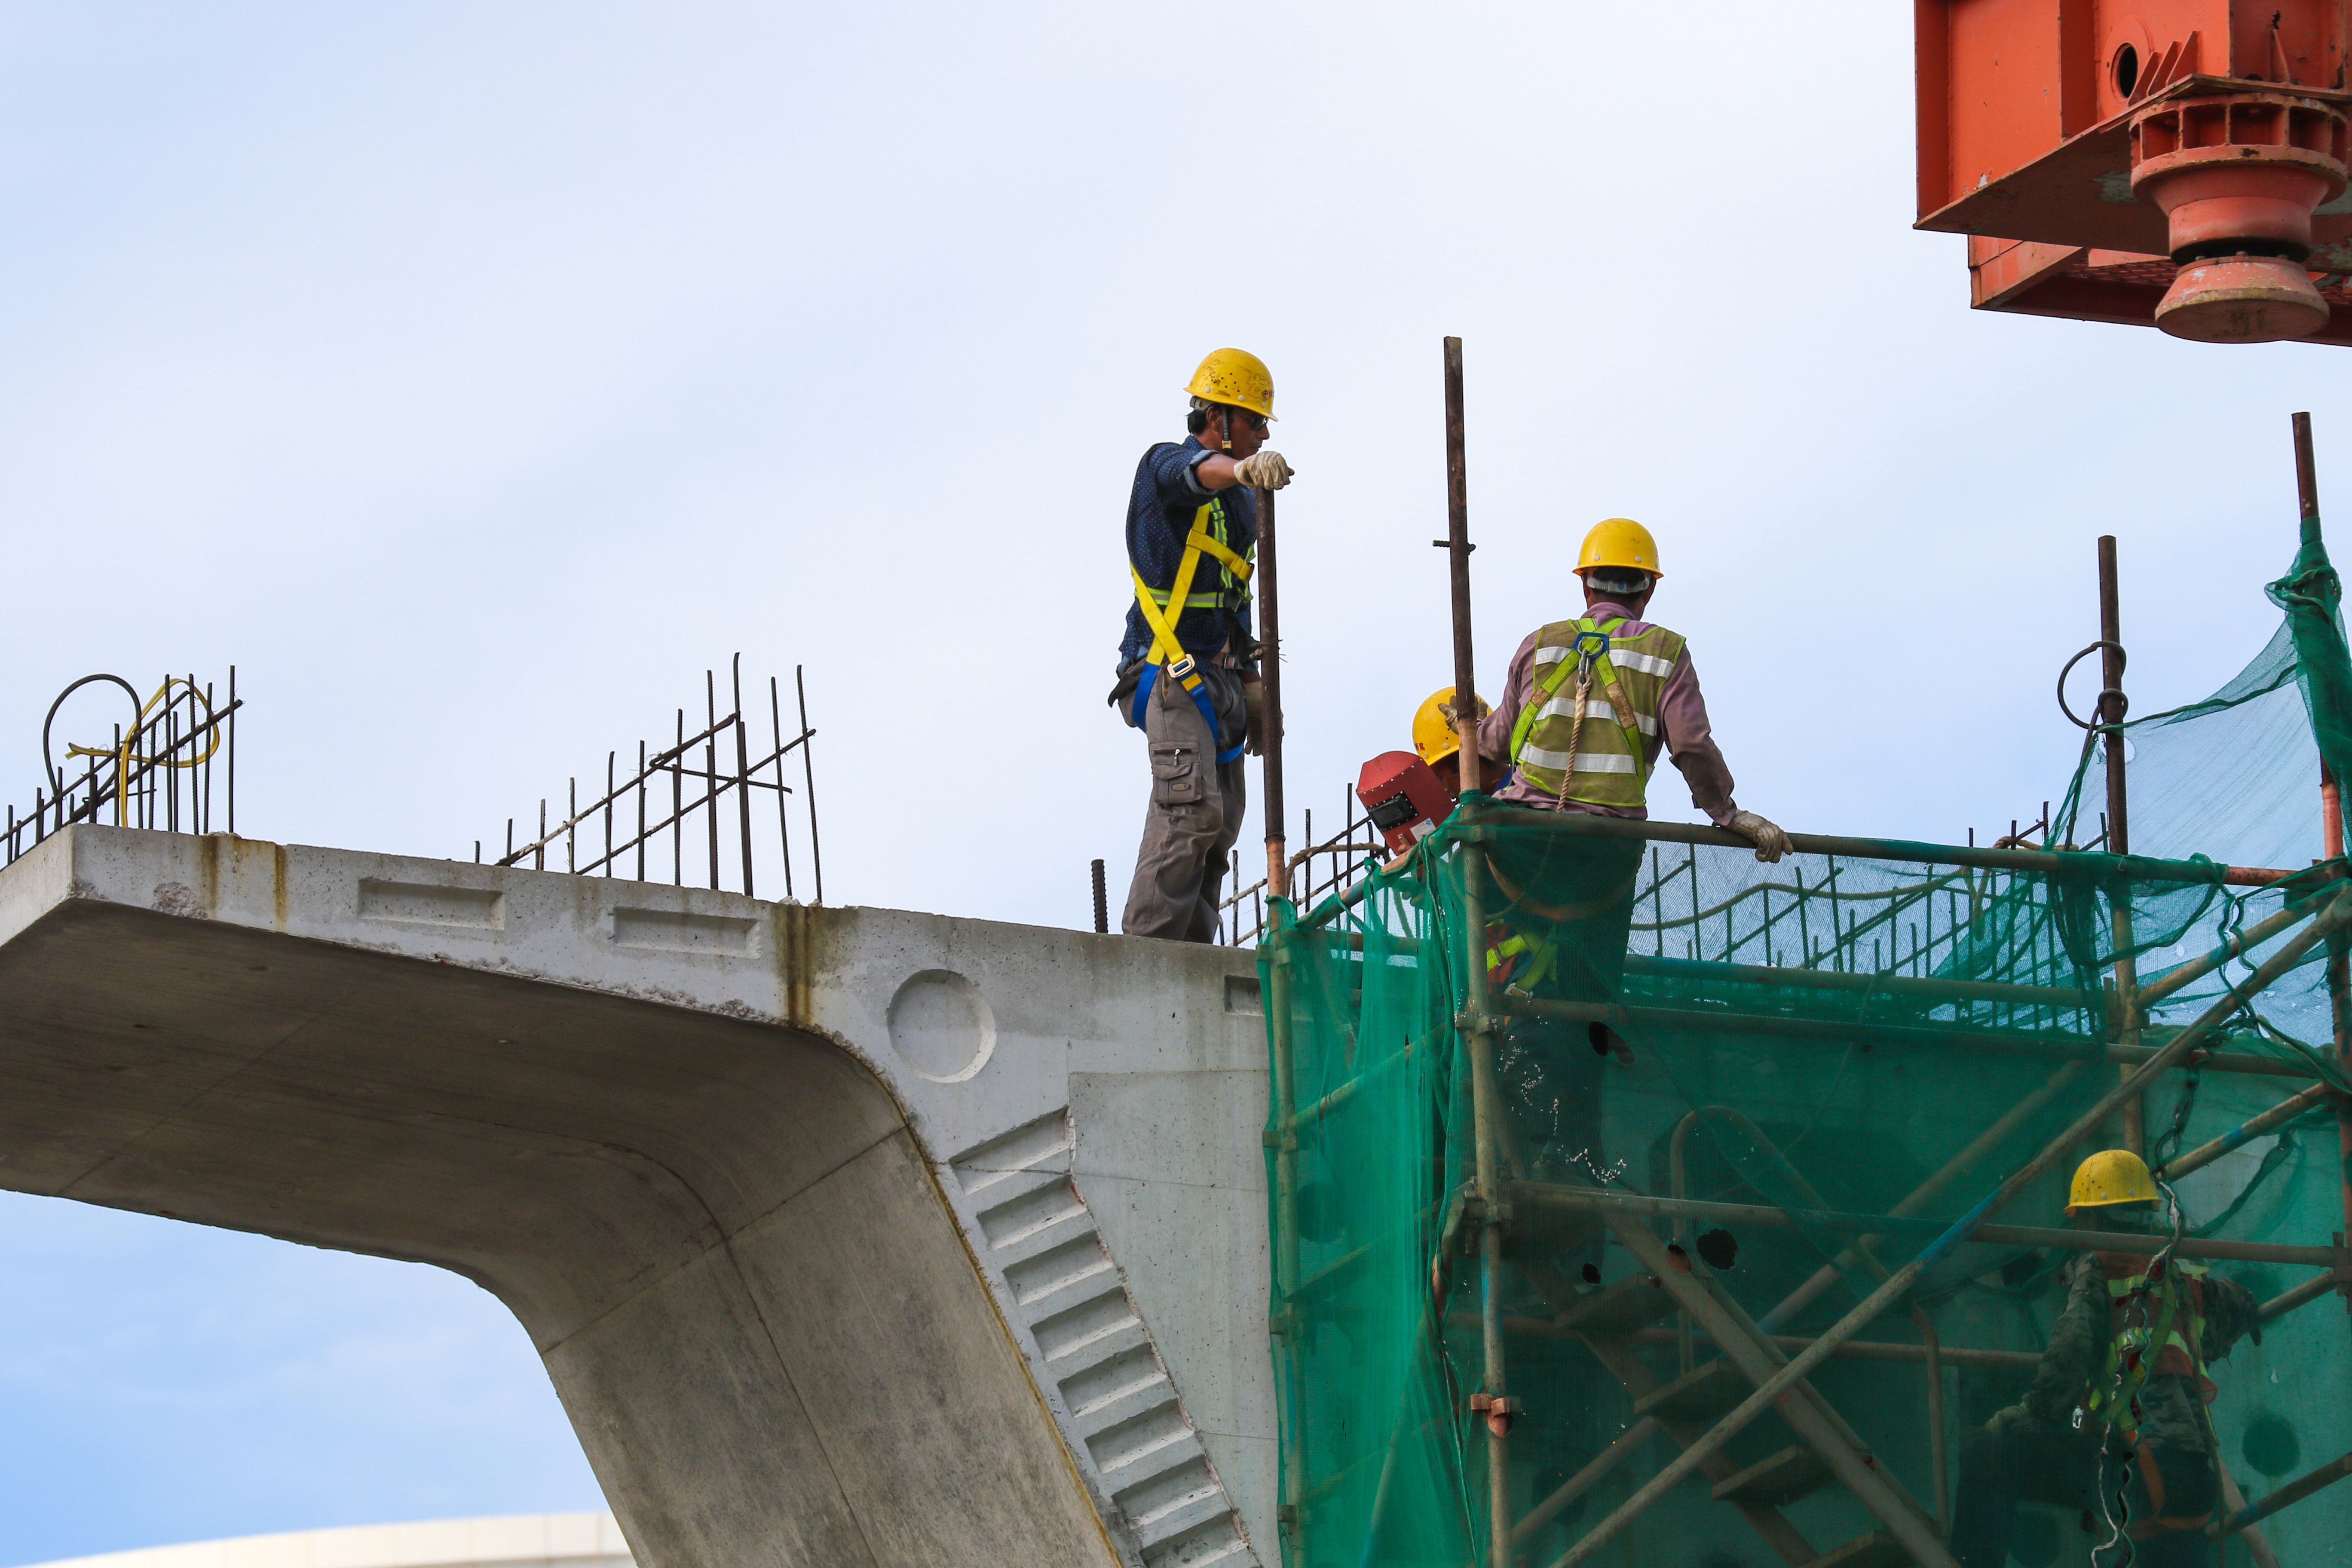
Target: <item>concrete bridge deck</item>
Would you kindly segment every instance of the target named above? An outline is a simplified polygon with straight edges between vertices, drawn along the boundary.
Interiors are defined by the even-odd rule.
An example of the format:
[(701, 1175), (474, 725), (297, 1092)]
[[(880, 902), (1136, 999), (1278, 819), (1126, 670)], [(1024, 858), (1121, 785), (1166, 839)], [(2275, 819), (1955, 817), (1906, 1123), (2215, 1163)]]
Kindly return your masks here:
[(205, 837), (77, 826), (0, 873), (0, 1186), (456, 1268), (499, 1296), (530, 1331), (637, 1557), (648, 1568), (1111, 1563), (1237, 1568), (1273, 1555), (1274, 1405), (1265, 1342), (1264, 1039), (1255, 973), (1246, 953), (889, 910), (805, 908), (700, 889)]

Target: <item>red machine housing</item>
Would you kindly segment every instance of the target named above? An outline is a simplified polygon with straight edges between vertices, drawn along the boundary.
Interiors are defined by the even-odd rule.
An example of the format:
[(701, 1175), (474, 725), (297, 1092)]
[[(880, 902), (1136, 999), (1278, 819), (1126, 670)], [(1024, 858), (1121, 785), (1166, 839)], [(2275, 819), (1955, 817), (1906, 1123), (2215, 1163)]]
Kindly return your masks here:
[(2345, 0), (1915, 0), (1919, 228), (1968, 235), (1972, 304), (1980, 309), (2158, 326), (2176, 336), (2219, 343), (2286, 339), (2352, 344), (2352, 203), (2347, 203), (2347, 58), (2352, 49)]
[(1413, 752), (1397, 751), (1379, 754), (1363, 764), (1357, 788), (1359, 798), (1392, 853), (1402, 854), (1451, 814), (1457, 802), (1455, 794), (1445, 787), (1433, 770)]

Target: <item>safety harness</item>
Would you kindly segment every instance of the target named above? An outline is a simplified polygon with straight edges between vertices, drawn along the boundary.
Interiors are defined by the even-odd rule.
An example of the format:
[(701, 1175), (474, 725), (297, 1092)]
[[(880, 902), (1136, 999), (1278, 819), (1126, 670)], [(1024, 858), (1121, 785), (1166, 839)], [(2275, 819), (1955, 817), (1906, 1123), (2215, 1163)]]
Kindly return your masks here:
[(2130, 1443), (2155, 1512), (2151, 1519), (2132, 1524), (2127, 1533), (2137, 1541), (2160, 1534), (2200, 1529), (2212, 1518), (2212, 1510), (2192, 1517), (2167, 1514), (2166, 1489), (2152, 1443), (2139, 1436), (2139, 1394), (2150, 1377), (2159, 1373), (2189, 1377), (2211, 1439), (2210, 1415), (2203, 1409), (2212, 1397), (2202, 1358), (2202, 1281), (2209, 1270), (2200, 1266), (2161, 1256), (2144, 1268), (2122, 1255), (2098, 1254), (2103, 1272), (2116, 1257), (2126, 1270), (2105, 1279), (2111, 1303), (2110, 1336), (2105, 1363), (2090, 1381), (2082, 1400), (2083, 1411)]
[(1186, 691), (1210, 728), (1219, 764), (1229, 763), (1243, 755), (1244, 738), (1226, 746), (1210, 694), (1194, 658), (1183, 649), (1173, 626), (1185, 609), (1227, 607), (1227, 596), (1222, 590), (1192, 594), (1192, 585), (1203, 553), (1216, 558), (1234, 582), (1245, 587), (1255, 568), (1247, 559), (1233, 551), (1224, 538), (1224, 518), (1221, 503), (1213, 500), (1199, 507), (1171, 589), (1164, 593), (1150, 588), (1130, 562), (1138, 604), (1154, 638), (1139, 678), (1131, 710), (1134, 726), (1143, 729), (1147, 706), (1160, 668)]
[(1510, 758), (1515, 768), (1544, 707), (1556, 696), (1573, 668), (1577, 677), (1570, 743), (1559, 794), (1563, 805), (1575, 770), (1574, 763), (1590, 699), (1596, 680), (1630, 746), (1639, 783), (1645, 789), (1651, 768), (1645, 741), (1638, 727), (1633, 705), (1609, 657), (1612, 634), (1628, 623), (1625, 617), (1614, 617), (1602, 626), (1587, 616), (1575, 621), (1576, 634), (1570, 647), (1574, 658), (1561, 658), (1522, 707), (1511, 737)]

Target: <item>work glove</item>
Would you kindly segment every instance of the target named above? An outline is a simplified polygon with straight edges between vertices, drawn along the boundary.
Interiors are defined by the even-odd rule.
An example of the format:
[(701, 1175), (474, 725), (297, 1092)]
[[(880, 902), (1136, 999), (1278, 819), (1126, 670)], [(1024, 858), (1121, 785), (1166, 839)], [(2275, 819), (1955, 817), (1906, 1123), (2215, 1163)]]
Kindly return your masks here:
[(1265, 450), (1235, 462), (1234, 474), (1239, 484), (1264, 490), (1277, 490), (1286, 486), (1293, 477), (1293, 470), (1279, 452)]
[[(1463, 715), (1452, 699), (1440, 704), (1440, 710), (1449, 722), (1458, 730)], [(1491, 706), (1482, 698), (1475, 698), (1475, 718), (1482, 721), (1491, 714)]]
[(1729, 830), (1748, 839), (1756, 845), (1756, 859), (1765, 862), (1778, 862), (1791, 850), (1790, 841), (1786, 832), (1770, 821), (1753, 812), (1741, 810), (1735, 813), (1727, 825)]
[(1997, 1435), (2034, 1425), (2034, 1419), (2022, 1403), (2005, 1407), (1994, 1413), (1986, 1422), (1984, 1429), (1989, 1433)]
[(1252, 679), (1244, 681), (1243, 688), (1246, 716), (1245, 752), (1252, 755), (1262, 755), (1264, 752), (1265, 712), (1263, 679)]

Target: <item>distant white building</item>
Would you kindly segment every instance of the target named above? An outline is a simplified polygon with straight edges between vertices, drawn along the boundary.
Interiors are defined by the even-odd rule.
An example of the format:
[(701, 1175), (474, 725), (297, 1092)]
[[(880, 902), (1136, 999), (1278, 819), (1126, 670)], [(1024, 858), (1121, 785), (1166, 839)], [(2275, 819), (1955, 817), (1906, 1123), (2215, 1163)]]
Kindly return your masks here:
[(54, 1562), (38, 1568), (635, 1568), (616, 1520), (608, 1512), (574, 1513), (509, 1516), (343, 1528), (272, 1534), (144, 1549)]

